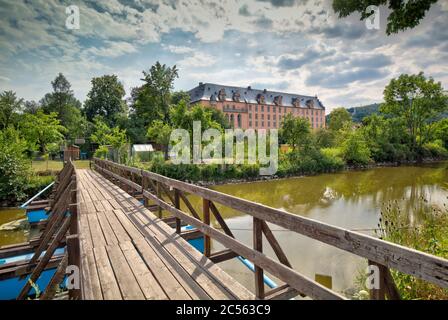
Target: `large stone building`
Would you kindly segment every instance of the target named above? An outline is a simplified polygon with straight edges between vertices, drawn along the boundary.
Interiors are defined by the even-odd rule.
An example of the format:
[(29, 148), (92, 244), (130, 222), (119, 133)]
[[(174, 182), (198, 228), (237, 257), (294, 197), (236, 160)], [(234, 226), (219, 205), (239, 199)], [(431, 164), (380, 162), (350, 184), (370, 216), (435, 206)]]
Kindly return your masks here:
[(207, 83), (199, 83), (198, 86), (189, 91), (190, 99), (191, 104), (198, 103), (205, 106), (211, 106), (222, 111), (233, 126), (235, 128), (248, 129), (246, 128), (261, 129), (280, 128), (282, 119), (289, 113), (309, 119), (312, 128), (319, 128), (325, 126), (325, 108), (317, 97), (308, 96), (263, 90), (253, 89), (250, 86), (246, 88), (226, 86), (222, 85)]

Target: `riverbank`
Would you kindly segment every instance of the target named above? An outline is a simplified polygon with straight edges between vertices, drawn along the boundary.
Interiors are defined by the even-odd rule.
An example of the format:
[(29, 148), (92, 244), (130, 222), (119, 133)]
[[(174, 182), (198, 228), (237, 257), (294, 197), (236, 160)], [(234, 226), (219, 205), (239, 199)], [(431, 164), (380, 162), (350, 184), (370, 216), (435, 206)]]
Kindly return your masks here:
[(412, 161), (390, 162), (385, 162), (370, 164), (362, 166), (350, 166), (346, 165), (344, 168), (337, 170), (331, 170), (312, 173), (284, 175), (280, 176), (279, 175), (261, 176), (260, 175), (256, 176), (239, 179), (238, 178), (234, 178), (214, 180), (184, 180), (186, 182), (206, 187), (230, 184), (236, 184), (267, 181), (274, 180), (281, 180), (285, 179), (305, 177), (310, 176), (315, 176), (321, 174), (339, 173), (343, 172), (352, 171), (359, 171), (372, 169), (376, 168), (387, 167), (397, 167), (414, 165), (418, 165), (435, 164), (447, 161), (448, 159), (442, 158), (435, 159), (431, 158), (427, 158), (420, 161)]

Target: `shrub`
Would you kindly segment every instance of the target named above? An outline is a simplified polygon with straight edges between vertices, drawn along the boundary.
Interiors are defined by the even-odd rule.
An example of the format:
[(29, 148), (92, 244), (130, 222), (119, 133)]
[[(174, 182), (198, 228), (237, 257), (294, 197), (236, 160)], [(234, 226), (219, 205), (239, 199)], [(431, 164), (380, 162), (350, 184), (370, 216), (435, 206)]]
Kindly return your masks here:
[[(444, 258), (448, 258), (448, 211), (446, 205), (441, 208), (428, 205), (426, 200), (422, 198), (417, 215), (420, 218), (416, 221), (411, 221), (408, 212), (401, 210), (397, 202), (391, 202), (386, 205), (382, 209), (378, 235), (383, 239), (389, 241), (424, 252)], [(402, 298), (407, 299), (448, 299), (448, 290), (428, 282), (394, 270), (390, 270)]]
[(425, 157), (438, 158), (444, 158), (448, 157), (448, 151), (444, 148), (442, 140), (435, 140), (437, 141), (429, 142), (423, 145), (423, 153)]
[(29, 161), (25, 158), (26, 142), (20, 138), (18, 132), (12, 128), (8, 128), (3, 131), (0, 131), (0, 201), (12, 203), (22, 200), (26, 197), (25, 189), (27, 188), (31, 166)]
[(109, 152), (109, 151), (108, 147), (103, 145), (104, 146), (101, 146), (95, 151), (94, 156), (95, 157), (102, 159), (104, 159), (108, 156)]
[(363, 138), (362, 135), (355, 131), (350, 133), (342, 143), (341, 148), (344, 160), (349, 164), (356, 165), (364, 165), (368, 164), (371, 160), (370, 158), (371, 154), (367, 144)]
[(342, 156), (342, 152), (341, 148), (324, 148), (320, 150), (320, 151), (322, 155), (322, 166), (329, 169), (333, 171), (343, 169), (345, 165), (345, 162)]

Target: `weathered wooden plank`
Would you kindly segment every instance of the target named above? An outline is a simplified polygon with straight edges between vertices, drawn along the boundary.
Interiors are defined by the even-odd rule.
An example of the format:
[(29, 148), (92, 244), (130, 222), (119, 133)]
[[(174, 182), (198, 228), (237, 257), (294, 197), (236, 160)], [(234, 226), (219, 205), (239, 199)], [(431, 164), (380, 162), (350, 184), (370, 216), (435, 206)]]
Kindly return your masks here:
[(117, 282), (124, 300), (144, 300), (145, 298), (135, 277), (121, 249), (117, 246), (106, 246), (106, 250), (108, 254)]
[(82, 269), (81, 267), (82, 276), (83, 282), (82, 280), (84, 299), (89, 300), (102, 300), (103, 296), (96, 263), (92, 247), (88, 247), (81, 244), (81, 252)]
[(124, 242), (120, 243), (120, 247), (124, 254), (133, 272), (146, 299), (151, 300), (164, 300), (168, 299), (161, 286), (146, 265), (131, 242)]
[(142, 239), (138, 239), (134, 242), (140, 254), (147, 264), (165, 292), (168, 297), (173, 300), (190, 300), (191, 298), (186, 291), (180, 284), (167, 267), (160, 259), (151, 246), (149, 246), (145, 239), (141, 238)]
[(93, 250), (98, 272), (100, 282), (101, 286), (102, 294), (105, 300), (121, 300), (122, 298), (119, 287), (107, 254), (106, 248), (103, 246), (96, 246)]

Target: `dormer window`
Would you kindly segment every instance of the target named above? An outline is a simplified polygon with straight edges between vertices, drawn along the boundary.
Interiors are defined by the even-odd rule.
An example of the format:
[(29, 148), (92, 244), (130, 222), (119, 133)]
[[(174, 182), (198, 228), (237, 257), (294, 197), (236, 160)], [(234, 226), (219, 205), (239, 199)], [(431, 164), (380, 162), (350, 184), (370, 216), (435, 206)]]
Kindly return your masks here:
[(279, 96), (275, 96), (274, 99), (274, 104), (278, 106), (281, 106), (282, 104), (282, 97), (280, 94)]
[(258, 94), (257, 97), (257, 102), (260, 104), (265, 104), (265, 99), (264, 95), (260, 94)]
[(218, 96), (218, 99), (221, 101), (225, 101), (226, 97), (225, 89), (220, 89)]
[(233, 94), (233, 98), (232, 96), (233, 101), (238, 102), (240, 101), (240, 95), (239, 91), (235, 91)]

